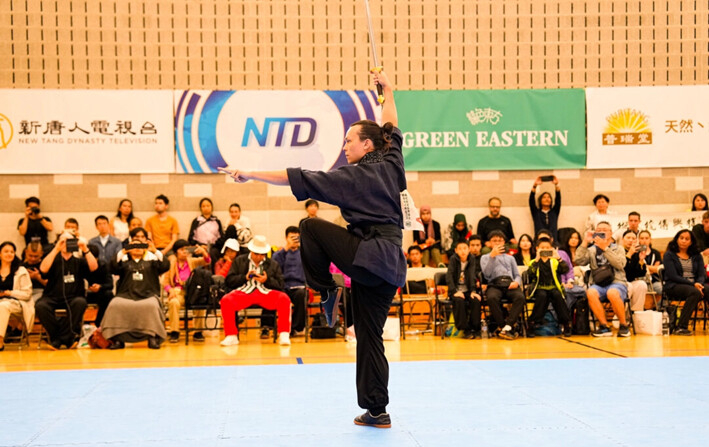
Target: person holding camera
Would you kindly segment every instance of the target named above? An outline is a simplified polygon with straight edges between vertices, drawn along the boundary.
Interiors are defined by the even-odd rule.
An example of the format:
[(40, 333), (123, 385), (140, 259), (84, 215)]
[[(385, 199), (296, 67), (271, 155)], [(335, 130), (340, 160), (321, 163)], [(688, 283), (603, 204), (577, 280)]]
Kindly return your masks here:
[(25, 211), (25, 215), (18, 223), (18, 230), (25, 240), (25, 244), (28, 245), (33, 241), (39, 241), (45, 251), (49, 251), (49, 244), (48, 235), (53, 229), (53, 224), (51, 219), (41, 214), (40, 205), (40, 199), (34, 196), (26, 199), (25, 202), (26, 207)]
[(614, 243), (612, 237), (612, 228), (609, 222), (601, 221), (596, 224), (595, 231), (587, 231), (583, 241), (577, 248), (574, 261), (578, 266), (590, 265), (592, 283), (586, 293), (590, 309), (600, 323), (592, 335), (596, 337), (608, 337), (613, 335), (606, 317), (606, 312), (602, 302), (609, 302), (619, 321), (618, 337), (630, 337), (630, 333), (623, 303), (628, 299), (628, 294), (625, 271), (624, 269), (627, 261), (623, 247)]
[(626, 264), (624, 268), (626, 276), (631, 311), (644, 311), (645, 298), (648, 290), (648, 285), (646, 281), (647, 269), (646, 259), (647, 253), (647, 247), (639, 245), (636, 234), (632, 229), (628, 229), (623, 234), (621, 240), (626, 253)]
[(558, 322), (562, 327), (563, 335), (567, 337), (572, 334), (571, 319), (564, 295), (565, 290), (561, 282), (561, 277), (570, 271), (570, 267), (560, 256), (558, 251), (553, 247), (551, 238), (541, 237), (536, 242), (537, 247), (536, 256), (527, 269), (527, 273), (532, 289), (530, 296), (534, 301), (534, 306), (528, 324), (528, 336), (534, 336), (536, 326), (543, 324), (544, 316), (551, 302), (556, 313)]
[(291, 315), (291, 302), (287, 294), (283, 292), (285, 283), (279, 263), (266, 257), (271, 249), (264, 236), (256, 235), (248, 244), (249, 254), (239, 256), (235, 259), (227, 276), (225, 282), (226, 287), (232, 291), (224, 296), (220, 301), (225, 337), (221, 342), (221, 346), (230, 346), (239, 344), (238, 331), (236, 320), (237, 312), (253, 305), (257, 305), (270, 310), (276, 310), (278, 316), (277, 327), (280, 345), (290, 345)]
[(102, 336), (113, 341), (109, 349), (123, 349), (126, 342), (139, 342), (147, 339), (149, 349), (159, 349), (161, 344), (167, 337), (164, 312), (159, 298), (160, 292), (160, 275), (170, 269), (170, 263), (147, 237), (147, 231), (142, 228), (131, 229), (129, 244), (119, 252), (112, 262), (111, 270), (119, 276), (116, 296), (110, 302), (101, 323)]
[(293, 304), (292, 311), (292, 326), (291, 335), (299, 335), (304, 334), (305, 324), (305, 302), (307, 293), (305, 287), (305, 274), (303, 268), (300, 249), (300, 231), (298, 227), (290, 226), (285, 229), (286, 239), (286, 246), (273, 254), (272, 259), (278, 263), (282, 271), (285, 283), (285, 291)]
[[(537, 177), (532, 187), (529, 197), (529, 206), (534, 225), (534, 233), (535, 235), (541, 230), (548, 230), (552, 235), (554, 239), (558, 239), (558, 222), (561, 205), (561, 196), (559, 182), (556, 176), (550, 175), (548, 176), (541, 176)], [(545, 182), (550, 182), (554, 185), (555, 191), (555, 195), (554, 200), (548, 191), (543, 192), (535, 199), (538, 187)]]
[[(98, 262), (88, 248), (85, 241), (76, 238), (72, 233), (65, 231), (60, 236), (56, 244), (40, 264), (40, 271), (43, 277), (48, 280), (42, 296), (35, 304), (36, 314), (48, 334), (51, 349), (60, 349), (62, 345), (70, 348), (74, 347), (81, 332), (83, 317), (87, 304), (84, 283), (90, 272), (95, 271), (98, 267)], [(68, 319), (56, 317), (55, 309), (66, 309), (68, 313)], [(74, 252), (78, 252), (78, 257), (74, 256)]]
[[(481, 259), (481, 269), (484, 277), (487, 281), (488, 286), (486, 292), (488, 305), (493, 316), (494, 322), (500, 331), (498, 335), (501, 338), (511, 340), (518, 337), (518, 333), (513, 328), (525, 307), (525, 297), (521, 289), (522, 281), (514, 256), (508, 254), (505, 245), (505, 233), (499, 230), (493, 230), (489, 235), (489, 241), (492, 250), (487, 254), (483, 255)], [(511, 301), (512, 305), (505, 319), (502, 306), (502, 300)]]
[[(175, 254), (170, 256), (170, 268), (164, 279), (165, 283), (164, 288), (168, 295), (166, 301), (168, 308), (168, 317), (170, 329), (169, 340), (171, 344), (179, 341), (180, 310), (185, 302), (185, 294), (184, 287), (193, 270), (204, 265), (210, 265), (211, 261), (210, 255), (205, 247), (199, 245), (192, 247), (185, 239), (179, 239), (171, 246)], [(194, 341), (199, 342), (206, 341), (202, 332), (204, 325), (204, 317), (206, 310), (194, 310), (195, 319), (195, 331), (193, 335)]]

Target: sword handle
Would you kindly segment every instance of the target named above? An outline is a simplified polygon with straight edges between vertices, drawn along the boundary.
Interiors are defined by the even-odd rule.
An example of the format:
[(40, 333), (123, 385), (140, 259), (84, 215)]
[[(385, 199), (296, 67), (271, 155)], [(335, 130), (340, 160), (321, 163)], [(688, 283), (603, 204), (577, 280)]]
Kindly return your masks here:
[[(385, 99), (383, 95), (383, 88), (381, 85), (377, 84), (378, 100), (378, 102), (380, 105), (384, 103)], [(383, 66), (378, 66), (371, 69), (370, 68), (370, 72), (374, 73), (378, 73), (382, 71), (383, 70)]]

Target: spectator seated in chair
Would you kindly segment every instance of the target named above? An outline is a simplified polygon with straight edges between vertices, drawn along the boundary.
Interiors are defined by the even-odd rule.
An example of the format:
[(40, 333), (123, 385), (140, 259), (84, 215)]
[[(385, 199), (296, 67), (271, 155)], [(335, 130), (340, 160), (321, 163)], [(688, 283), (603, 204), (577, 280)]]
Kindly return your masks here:
[(422, 250), (422, 261), (425, 267), (431, 264), (437, 267), (443, 266), (441, 252), (441, 235), (440, 224), (436, 221), (432, 219), (431, 207), (423, 204), (420, 208), (420, 217), (425, 231), (413, 231), (414, 241)]
[(587, 231), (584, 239), (577, 249), (575, 260), (577, 265), (590, 265), (592, 283), (587, 292), (589, 307), (600, 324), (592, 334), (595, 337), (605, 337), (613, 335), (606, 317), (606, 311), (602, 303), (608, 301), (619, 321), (618, 337), (627, 337), (631, 336), (625, 312), (624, 302), (628, 300), (627, 283), (624, 269), (626, 262), (625, 251), (622, 246), (614, 244), (612, 240), (611, 226), (608, 222), (602, 221), (595, 225), (595, 232), (591, 230)]
[[(63, 345), (69, 348), (75, 347), (76, 343), (81, 332), (83, 317), (87, 304), (84, 283), (91, 271), (95, 271), (98, 267), (98, 262), (81, 238), (76, 243), (78, 257), (73, 254), (74, 250), (73, 243), (69, 242), (77, 238), (71, 232), (65, 231), (60, 236), (53, 249), (49, 252), (40, 265), (40, 272), (48, 281), (42, 296), (35, 304), (36, 314), (48, 335), (51, 348), (58, 349)], [(69, 319), (58, 319), (55, 313), (56, 309), (67, 309)]]
[[(88, 247), (91, 252), (98, 262), (98, 268), (94, 271), (88, 274), (86, 280), (88, 285), (86, 299), (88, 304), (94, 304), (98, 306), (97, 314), (94, 321), (97, 327), (101, 326), (101, 321), (110, 302), (113, 297), (114, 282), (111, 270), (112, 261), (107, 264), (99, 258), (99, 246), (90, 243)], [(117, 253), (112, 256), (115, 260)]]
[(647, 230), (641, 230), (638, 235), (638, 241), (641, 247), (646, 247), (645, 252), (645, 262), (652, 288), (659, 298), (662, 294), (662, 282), (659, 273), (659, 269), (662, 264), (662, 256), (652, 245), (652, 238), (651, 233)]
[(236, 239), (230, 238), (225, 241), (221, 249), (222, 256), (215, 264), (214, 274), (226, 278), (233, 262), (239, 253), (240, 245)]
[(108, 218), (104, 215), (100, 215), (95, 218), (95, 224), (98, 231), (99, 235), (87, 241), (89, 245), (95, 245), (98, 249), (98, 258), (99, 262), (109, 267), (122, 247), (122, 241), (110, 234), (110, 226)]
[[(422, 268), (426, 267), (422, 261), (422, 249), (417, 245), (412, 245), (408, 250), (408, 254), (409, 268)], [(413, 281), (415, 280), (407, 281), (408, 291), (411, 294), (427, 294), (427, 285), (425, 280)]]
[(534, 307), (528, 323), (528, 336), (534, 336), (536, 326), (541, 326), (550, 303), (551, 303), (556, 313), (558, 322), (562, 326), (564, 336), (570, 336), (572, 332), (570, 313), (564, 297), (564, 289), (559, 278), (570, 271), (570, 267), (560, 256), (558, 251), (553, 248), (551, 239), (543, 237), (536, 241), (536, 257), (530, 264), (527, 272), (531, 286), (530, 298), (534, 299)]
[(446, 253), (449, 259), (455, 254), (455, 249), (459, 240), (463, 240), (467, 242), (473, 234), (473, 227), (467, 223), (467, 220), (465, 214), (459, 213), (460, 214), (455, 214), (453, 223), (448, 226), (444, 239), (444, 243), (446, 243)]
[[(170, 269), (164, 277), (164, 288), (168, 295), (165, 300), (168, 306), (169, 338), (170, 343), (175, 343), (179, 341), (180, 318), (180, 310), (185, 303), (185, 292), (184, 287), (193, 270), (199, 267), (210, 264), (211, 260), (205, 247), (201, 246), (191, 247), (184, 239), (179, 239), (173, 244), (174, 255), (170, 256)], [(193, 335), (194, 341), (201, 342), (205, 340), (202, 331), (204, 327), (204, 316), (207, 310), (195, 310), (195, 331)]]
[(632, 229), (628, 229), (623, 234), (621, 238), (623, 248), (626, 252), (626, 264), (624, 268), (628, 285), (628, 292), (630, 303), (630, 307), (633, 312), (644, 310), (645, 300), (648, 289), (646, 278), (647, 273), (646, 256), (646, 250), (641, 250), (637, 241), (637, 235)]
[[(500, 331), (498, 337), (509, 340), (514, 339), (519, 335), (512, 330), (524, 309), (525, 303), (524, 293), (521, 289), (522, 280), (514, 257), (506, 253), (505, 242), (505, 235), (502, 231), (494, 230), (489, 235), (489, 242), (491, 246), (491, 252), (481, 257), (481, 269), (488, 286), (486, 290), (487, 302), (495, 323)], [(512, 305), (505, 319), (501, 303), (503, 299), (511, 301)]]
[(291, 300), (292, 305), (292, 315), (291, 320), (292, 324), (291, 335), (304, 335), (306, 314), (305, 313), (306, 287), (305, 289), (305, 274), (302, 265), (300, 247), (300, 231), (298, 227), (290, 226), (285, 229), (286, 237), (286, 243), (285, 247), (275, 253), (271, 258), (278, 263), (281, 268), (284, 279), (285, 287), (285, 292)]
[(169, 200), (165, 195), (161, 194), (155, 198), (154, 207), (156, 214), (147, 219), (144, 229), (148, 231), (148, 237), (164, 255), (169, 255), (173, 250), (176, 251), (173, 245), (178, 241), (179, 231), (179, 226), (177, 220), (168, 214)]
[(474, 339), (481, 329), (481, 303), (482, 297), (477, 292), (477, 275), (476, 264), (470, 252), (468, 242), (464, 240), (459, 240), (455, 248), (455, 253), (450, 259), (446, 276), (449, 297), (453, 304), (453, 309), (455, 326), (458, 331), (463, 331), (463, 338)]
[(30, 243), (24, 250), (24, 261), (22, 265), (26, 268), (32, 281), (32, 297), (33, 303), (40, 298), (47, 283), (47, 279), (43, 278), (39, 269), (41, 263), (44, 256), (43, 248), (39, 241), (35, 241)]
[(501, 214), (501, 201), (498, 197), (493, 197), (488, 200), (489, 215), (479, 220), (477, 228), (477, 234), (482, 238), (482, 242), (488, 251), (493, 245), (490, 240), (492, 236), (492, 231), (499, 231), (503, 233), (505, 240), (514, 245), (518, 242), (515, 238), (511, 222), (509, 218)]
[(170, 269), (170, 263), (147, 237), (147, 231), (142, 228), (137, 228), (130, 231), (131, 240), (128, 246), (120, 251), (112, 264), (112, 271), (119, 276), (116, 295), (110, 302), (103, 318), (101, 328), (104, 337), (113, 341), (110, 349), (122, 349), (125, 342), (138, 342), (148, 339), (148, 348), (159, 349), (161, 344), (167, 337), (164, 312), (160, 300), (160, 275)]
[(256, 235), (248, 244), (249, 254), (238, 256), (234, 261), (225, 282), (226, 288), (233, 290), (224, 296), (220, 302), (225, 335), (225, 339), (221, 343), (224, 347), (239, 344), (238, 331), (236, 322), (237, 312), (256, 304), (264, 308), (277, 311), (279, 340), (280, 345), (290, 345), (291, 315), (291, 301), (284, 291), (284, 279), (279, 264), (266, 256), (271, 249), (264, 236)]
[(706, 300), (705, 284), (707, 275), (701, 253), (697, 247), (697, 242), (693, 232), (685, 229), (678, 232), (669, 244), (663, 258), (665, 286), (665, 292), (671, 301), (685, 301), (681, 314), (673, 331), (673, 335), (693, 335), (688, 328), (690, 319), (700, 301)]
[(32, 299), (32, 282), (26, 268), (21, 265), (21, 261), (16, 255), (16, 246), (11, 242), (7, 241), (0, 244), (0, 351), (4, 351), (4, 341), (9, 320), (11, 314), (22, 315), (25, 328), (31, 328), (34, 322), (34, 303)]

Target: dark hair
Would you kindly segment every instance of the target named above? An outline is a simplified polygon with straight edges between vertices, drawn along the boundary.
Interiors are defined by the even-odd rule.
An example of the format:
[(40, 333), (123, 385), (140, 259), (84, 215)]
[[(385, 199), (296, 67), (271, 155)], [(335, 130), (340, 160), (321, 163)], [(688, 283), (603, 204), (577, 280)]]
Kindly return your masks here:
[(104, 215), (98, 215), (94, 220), (95, 224), (97, 224), (99, 220), (104, 220), (108, 222), (110, 220)]
[(571, 250), (569, 246), (569, 241), (575, 233), (578, 237), (578, 242), (579, 246), (583, 241), (580, 233), (575, 229), (571, 228), (570, 231), (564, 232), (564, 236), (560, 239), (560, 249), (564, 251), (571, 256)]
[(305, 208), (306, 210), (309, 206), (314, 204), (315, 205), (319, 208), (319, 202), (316, 200), (312, 199), (308, 199), (305, 203)]
[(241, 208), (239, 204), (237, 203), (233, 203), (229, 205), (229, 208), (234, 207), (240, 208), (238, 209), (241, 210)]
[(357, 133), (360, 140), (371, 140), (375, 150), (388, 151), (390, 147), (392, 139), (393, 124), (388, 122), (381, 126), (376, 122), (369, 120), (361, 120), (352, 124), (350, 128), (356, 126), (360, 126), (358, 133)]
[(70, 223), (75, 224), (79, 229), (79, 223), (75, 218), (69, 217), (71, 218), (67, 218), (65, 222), (65, 227), (67, 223)]
[(469, 243), (474, 240), (482, 241), (482, 240), (481, 236), (477, 234), (472, 234), (468, 239), (468, 243)]
[(137, 234), (141, 232), (147, 237), (148, 235), (147, 231), (142, 227), (137, 227), (133, 229), (129, 231), (129, 234), (130, 238), (134, 238)]
[(628, 218), (630, 218), (632, 216), (636, 216), (640, 219), (641, 217), (639, 213), (635, 211), (633, 211), (628, 214)]
[(541, 238), (545, 238), (545, 237), (553, 241), (553, 237), (550, 231), (546, 229), (541, 229), (536, 233), (535, 237), (535, 241)]
[(454, 248), (456, 248), (460, 245), (463, 244), (467, 246), (468, 246), (468, 240), (464, 239), (461, 239), (457, 241)]
[[(699, 193), (695, 194), (692, 200), (692, 206), (691, 210), (694, 211), (698, 211), (709, 210), (709, 201), (707, 198), (707, 196), (702, 193)], [(697, 197), (701, 197), (705, 202), (705, 206), (702, 210), (697, 210), (694, 203)]]
[(32, 196), (25, 199), (25, 205), (28, 206), (29, 206), (30, 203), (35, 203), (38, 205), (40, 205), (40, 199), (34, 196)]
[(522, 249), (520, 245), (520, 242), (525, 238), (529, 240), (530, 244), (530, 255), (533, 259), (536, 256), (535, 243), (534, 239), (528, 234), (525, 233), (520, 236), (517, 242), (518, 249), (518, 253), (522, 254)]
[(212, 200), (210, 198), (204, 197), (206, 198), (202, 198), (199, 203), (199, 204), (200, 209), (202, 205), (205, 201), (209, 202), (213, 209), (214, 206)]
[(25, 250), (25, 251), (30, 250), (34, 252), (37, 252), (42, 251), (43, 253), (43, 247), (40, 241), (31, 241), (30, 243), (26, 245)]
[(116, 217), (121, 218), (122, 216), (120, 209), (123, 203), (128, 201), (131, 205), (131, 211), (129, 215), (127, 216), (126, 223), (128, 223), (129, 224), (131, 220), (135, 217), (133, 213), (133, 205), (131, 200), (126, 198), (120, 201), (119, 204), (117, 211)]
[(535, 246), (538, 247), (543, 243), (547, 243), (552, 244), (553, 247), (552, 241), (550, 238), (546, 237), (539, 237), (536, 241)]
[(407, 253), (410, 255), (412, 251), (417, 251), (422, 252), (421, 248), (417, 245), (413, 245), (409, 247)]
[(602, 194), (598, 194), (593, 198), (593, 202), (595, 206), (596, 205), (597, 201), (601, 199), (605, 199), (606, 202), (610, 203), (610, 199), (606, 195)]
[(539, 195), (539, 196), (537, 199), (537, 207), (541, 209), (541, 201), (544, 196), (547, 195), (549, 196), (552, 202), (552, 206), (553, 204), (553, 198), (551, 194), (547, 191), (546, 191)]
[(632, 230), (628, 229), (625, 231), (624, 232), (622, 236), (624, 238), (628, 233), (632, 233), (634, 234), (636, 233)]
[(706, 211), (702, 216), (702, 220), (709, 219), (709, 211)]
[[(638, 239), (641, 233), (647, 233), (650, 238), (652, 238), (651, 232), (649, 230), (645, 229), (638, 232)], [(650, 242), (649, 247), (652, 248), (652, 243), (651, 244)]]
[(14, 275), (18, 269), (21, 265), (21, 261), (19, 257), (17, 257), (17, 251), (16, 246), (13, 242), (9, 241), (5, 241), (0, 244), (0, 252), (6, 246), (10, 246), (12, 247), (14, 252), (15, 252), (15, 257), (11, 263), (10, 268), (10, 275)]
[(167, 205), (169, 205), (169, 201), (168, 197), (163, 194), (161, 194), (157, 196), (156, 195), (155, 200), (161, 200)]
[(505, 233), (500, 230), (492, 230), (488, 235), (488, 240), (492, 239), (494, 237), (499, 237), (503, 238), (503, 240), (507, 241), (507, 237), (506, 237)]
[(679, 252), (678, 240), (681, 234), (685, 233), (685, 232), (689, 234), (691, 239), (691, 243), (687, 250), (688, 256), (693, 256), (699, 254), (699, 250), (697, 244), (695, 236), (689, 229), (684, 229), (679, 231), (669, 243), (666, 249), (675, 253)]
[(294, 226), (288, 226), (285, 231), (285, 235), (286, 237), (290, 234), (294, 233), (296, 234), (300, 234), (300, 231), (298, 227)]

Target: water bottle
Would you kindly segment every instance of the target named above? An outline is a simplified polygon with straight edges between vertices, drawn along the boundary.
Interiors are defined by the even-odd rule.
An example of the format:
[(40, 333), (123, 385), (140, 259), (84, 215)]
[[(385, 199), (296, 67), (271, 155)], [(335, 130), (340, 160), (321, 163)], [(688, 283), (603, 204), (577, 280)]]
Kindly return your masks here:
[(488, 339), (488, 328), (486, 320), (483, 320), (482, 324), (481, 333), (481, 338), (484, 339)]
[(663, 310), (662, 319), (662, 335), (665, 336), (670, 336), (669, 318), (668, 314), (666, 310)]

